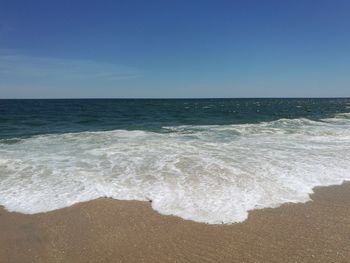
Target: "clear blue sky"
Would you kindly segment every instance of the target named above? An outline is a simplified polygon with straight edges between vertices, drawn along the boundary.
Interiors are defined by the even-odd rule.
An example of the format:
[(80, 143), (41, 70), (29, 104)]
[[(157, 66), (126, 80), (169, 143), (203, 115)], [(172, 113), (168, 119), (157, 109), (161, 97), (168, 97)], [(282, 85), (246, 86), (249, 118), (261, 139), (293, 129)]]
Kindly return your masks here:
[(171, 0), (79, 1), (34, 1), (0, 0), (0, 98), (115, 97), (305, 97), (350, 96), (350, 0), (315, 0), (237, 1)]

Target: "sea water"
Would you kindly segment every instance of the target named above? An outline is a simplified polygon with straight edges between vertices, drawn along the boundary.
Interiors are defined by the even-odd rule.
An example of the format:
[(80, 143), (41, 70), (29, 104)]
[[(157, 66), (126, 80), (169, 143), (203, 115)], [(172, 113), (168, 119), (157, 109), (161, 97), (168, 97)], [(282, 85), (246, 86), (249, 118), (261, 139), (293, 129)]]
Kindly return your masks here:
[(350, 179), (350, 99), (247, 99), (117, 100), (0, 100), (0, 204), (8, 210), (31, 214), (54, 210), (101, 197), (108, 197), (121, 200), (152, 200), (152, 207), (160, 213), (206, 223), (231, 223), (245, 221), (250, 210), (268, 207), (275, 207), (287, 202), (307, 202), (314, 187), (338, 184)]

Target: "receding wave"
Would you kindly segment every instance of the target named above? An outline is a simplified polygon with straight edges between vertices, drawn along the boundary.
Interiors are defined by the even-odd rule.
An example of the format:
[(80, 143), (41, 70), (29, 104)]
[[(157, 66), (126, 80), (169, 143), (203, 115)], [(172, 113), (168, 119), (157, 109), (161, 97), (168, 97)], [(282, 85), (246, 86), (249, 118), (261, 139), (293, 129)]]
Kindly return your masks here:
[(245, 220), (249, 210), (267, 207), (275, 207), (287, 202), (304, 202), (308, 200), (313, 187), (340, 183), (350, 179), (350, 114), (339, 114), (332, 118), (317, 121), (306, 119), (282, 119), (275, 121), (256, 124), (164, 127), (162, 132), (114, 130), (115, 131), (70, 133), (55, 135), (44, 135), (18, 140), (0, 141), (0, 204), (5, 206), (8, 210), (29, 213), (45, 212), (100, 197), (108, 197), (124, 200), (152, 200), (153, 208), (163, 214), (171, 214), (195, 221), (211, 223), (231, 223)]

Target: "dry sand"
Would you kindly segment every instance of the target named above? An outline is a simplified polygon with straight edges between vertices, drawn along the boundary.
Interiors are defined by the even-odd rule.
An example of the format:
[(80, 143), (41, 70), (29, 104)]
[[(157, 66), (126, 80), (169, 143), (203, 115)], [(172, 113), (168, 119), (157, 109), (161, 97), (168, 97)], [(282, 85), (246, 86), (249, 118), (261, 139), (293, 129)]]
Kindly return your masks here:
[(315, 193), (312, 197), (313, 201), (302, 204), (286, 204), (278, 208), (252, 211), (245, 222), (231, 225), (210, 225), (186, 221), (178, 217), (161, 215), (154, 211), (147, 202), (129, 201), (120, 201), (103, 198), (47, 213), (28, 215), (13, 213), (0, 209), (0, 263), (15, 262), (21, 263), (33, 262), (229, 262), (350, 262), (350, 184), (346, 183), (342, 185), (315, 189)]

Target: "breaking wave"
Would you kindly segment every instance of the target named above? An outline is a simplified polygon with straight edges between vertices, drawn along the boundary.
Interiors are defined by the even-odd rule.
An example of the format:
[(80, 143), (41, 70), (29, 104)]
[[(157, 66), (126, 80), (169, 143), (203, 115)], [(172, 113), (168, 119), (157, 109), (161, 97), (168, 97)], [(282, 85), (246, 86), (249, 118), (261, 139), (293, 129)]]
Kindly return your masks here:
[(163, 127), (163, 132), (117, 130), (98, 132), (87, 132), (45, 135), (22, 139), (0, 140), (0, 204), (5, 206), (8, 210), (26, 213), (38, 213), (65, 207), (80, 202), (103, 197), (109, 197), (122, 200), (152, 200), (152, 207), (161, 213), (176, 215), (186, 219), (214, 224), (240, 222), (246, 219), (249, 210), (268, 207), (275, 207), (287, 202), (307, 202), (313, 187), (337, 184), (350, 179), (350, 114), (342, 113), (332, 118), (315, 121), (307, 119), (284, 119), (256, 124)]

